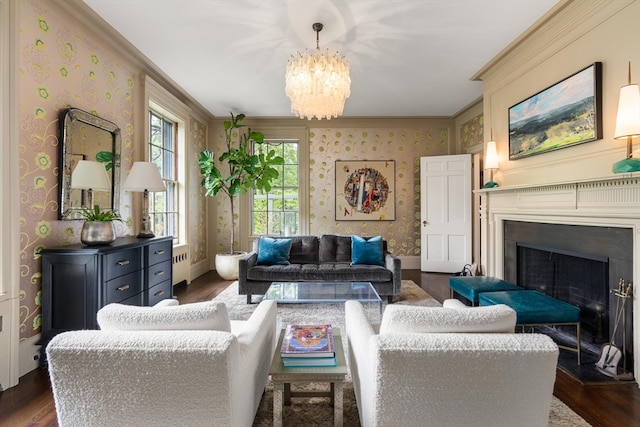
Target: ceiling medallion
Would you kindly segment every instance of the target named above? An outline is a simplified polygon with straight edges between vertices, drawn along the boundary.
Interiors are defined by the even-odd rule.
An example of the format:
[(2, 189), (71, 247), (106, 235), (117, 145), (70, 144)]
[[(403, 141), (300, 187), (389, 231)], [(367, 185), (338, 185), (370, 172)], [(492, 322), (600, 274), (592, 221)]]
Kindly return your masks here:
[(317, 49), (312, 53), (305, 49), (304, 53), (299, 52), (291, 57), (287, 64), (286, 71), (286, 82), (285, 91), (291, 102), (291, 111), (301, 118), (306, 118), (310, 120), (314, 117), (318, 119), (337, 117), (342, 114), (345, 101), (350, 95), (350, 87), (351, 83), (349, 65), (345, 58), (337, 52), (331, 56), (328, 50), (322, 54), (319, 47), (319, 33), (324, 25), (320, 23), (314, 23), (312, 27), (316, 34)]

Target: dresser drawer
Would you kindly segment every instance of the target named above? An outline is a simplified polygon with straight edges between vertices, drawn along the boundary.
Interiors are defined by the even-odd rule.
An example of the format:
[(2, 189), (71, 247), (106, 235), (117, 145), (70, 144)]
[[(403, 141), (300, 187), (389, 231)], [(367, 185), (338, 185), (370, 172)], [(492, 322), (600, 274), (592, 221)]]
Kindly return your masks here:
[(170, 260), (149, 266), (147, 269), (147, 276), (145, 282), (145, 287), (150, 288), (165, 280), (171, 280), (172, 272), (172, 261)]
[(172, 296), (172, 285), (171, 280), (166, 280), (160, 283), (153, 287), (147, 290), (147, 301), (143, 304), (150, 306), (152, 306), (164, 299), (171, 298)]
[(142, 259), (141, 254), (142, 248), (133, 248), (131, 249), (123, 250), (116, 253), (111, 253), (104, 256), (104, 265), (103, 263), (105, 281), (107, 281), (141, 269), (142, 267), (141, 263)]
[(106, 297), (105, 304), (123, 301), (128, 298), (141, 293), (142, 289), (141, 284), (141, 273), (137, 271), (132, 273), (107, 281), (105, 285)]
[(148, 245), (146, 249), (146, 265), (148, 266), (156, 264), (165, 261), (171, 261), (172, 249), (172, 240), (166, 240), (168, 241), (159, 242)]

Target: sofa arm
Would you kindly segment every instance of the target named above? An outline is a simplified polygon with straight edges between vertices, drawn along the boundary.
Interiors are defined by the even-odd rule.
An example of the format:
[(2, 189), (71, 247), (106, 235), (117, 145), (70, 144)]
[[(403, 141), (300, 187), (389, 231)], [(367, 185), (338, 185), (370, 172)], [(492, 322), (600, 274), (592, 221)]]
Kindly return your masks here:
[(375, 361), (371, 353), (372, 349), (370, 345), (376, 334), (366, 315), (363, 305), (358, 301), (347, 301), (345, 304), (345, 332), (347, 336), (347, 350), (349, 370), (351, 375), (359, 413), (362, 425), (373, 425), (369, 422), (368, 413), (374, 409), (375, 403), (375, 399), (371, 385), (373, 382), (374, 370), (373, 365)]
[(242, 327), (236, 334), (240, 348), (241, 357), (245, 357), (247, 353), (253, 351), (257, 348), (261, 349), (268, 344), (271, 352), (274, 350), (277, 342), (278, 332), (276, 329), (277, 315), (277, 305), (275, 301), (265, 300), (259, 303), (256, 309)]
[(257, 264), (257, 252), (251, 251), (246, 254), (241, 258), (239, 259), (238, 270), (239, 277), (238, 278), (238, 287), (241, 294), (243, 290), (247, 285), (247, 273), (249, 269)]
[(268, 374), (277, 341), (277, 306), (275, 302), (266, 300), (259, 303), (254, 312), (241, 328), (235, 332), (238, 341), (240, 352), (240, 371), (234, 381), (241, 385), (249, 394), (244, 399), (242, 404), (247, 411), (254, 415), (258, 407), (268, 379)]
[(393, 280), (393, 294), (396, 295), (401, 293), (401, 261), (398, 257), (391, 253), (387, 252), (385, 255), (385, 267), (392, 272)]

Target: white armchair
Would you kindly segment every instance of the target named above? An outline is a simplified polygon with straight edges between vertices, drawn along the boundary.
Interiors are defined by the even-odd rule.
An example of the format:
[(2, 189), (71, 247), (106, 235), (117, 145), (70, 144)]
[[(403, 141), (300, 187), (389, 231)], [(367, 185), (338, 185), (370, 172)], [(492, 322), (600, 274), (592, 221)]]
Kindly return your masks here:
[[(348, 360), (362, 426), (512, 426), (547, 426), (557, 365), (558, 347), (549, 337), (539, 334), (514, 334), (516, 312), (505, 306), (470, 308), (437, 308), (390, 305), (385, 308), (379, 334), (369, 322), (362, 305), (356, 301), (348, 301), (345, 307)], [(449, 307), (457, 306), (448, 302)]]
[(49, 370), (58, 419), (60, 426), (234, 426), (251, 426), (268, 378), (268, 372), (276, 340), (276, 304), (271, 301), (262, 301), (248, 320), (243, 322), (229, 321), (225, 304), (214, 300), (210, 302), (158, 307), (132, 307), (115, 304), (104, 307), (97, 317), (102, 330), (65, 332), (53, 338), (47, 348)]

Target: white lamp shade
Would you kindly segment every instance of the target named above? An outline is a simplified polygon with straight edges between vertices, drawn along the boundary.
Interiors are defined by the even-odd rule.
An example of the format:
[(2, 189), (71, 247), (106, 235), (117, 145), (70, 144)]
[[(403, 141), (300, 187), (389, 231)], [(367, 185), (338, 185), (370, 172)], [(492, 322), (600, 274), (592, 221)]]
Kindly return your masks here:
[(484, 162), (484, 169), (498, 169), (498, 158), (496, 146), (496, 142), (492, 140), (487, 142), (486, 152)]
[(158, 168), (155, 164), (148, 162), (134, 162), (133, 166), (122, 187), (124, 190), (136, 192), (143, 192), (146, 190), (152, 192), (165, 191), (166, 189), (165, 184), (159, 172)]
[(621, 88), (620, 92), (614, 139), (625, 139), (628, 137), (640, 137), (640, 86), (637, 84), (630, 84)]
[(99, 191), (111, 191), (111, 184), (107, 173), (104, 164), (96, 161), (80, 160), (74, 169), (71, 175), (71, 188), (76, 189), (81, 189)]

